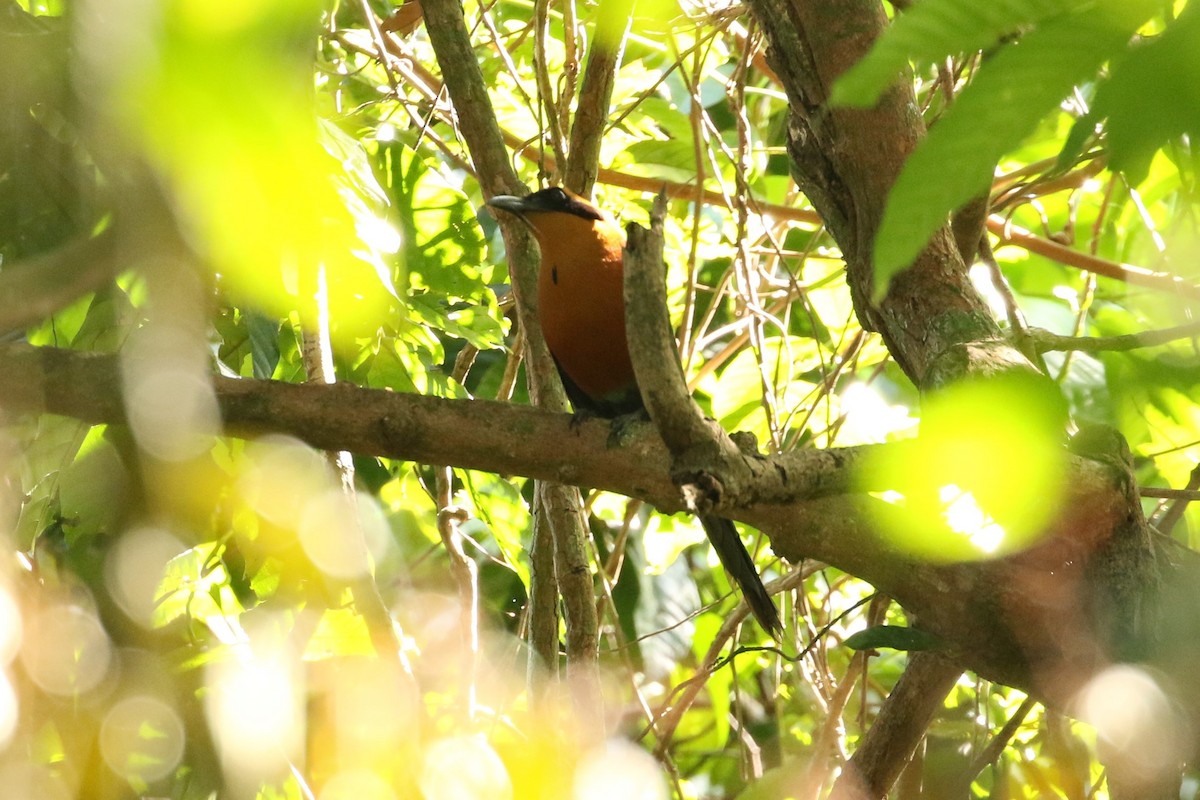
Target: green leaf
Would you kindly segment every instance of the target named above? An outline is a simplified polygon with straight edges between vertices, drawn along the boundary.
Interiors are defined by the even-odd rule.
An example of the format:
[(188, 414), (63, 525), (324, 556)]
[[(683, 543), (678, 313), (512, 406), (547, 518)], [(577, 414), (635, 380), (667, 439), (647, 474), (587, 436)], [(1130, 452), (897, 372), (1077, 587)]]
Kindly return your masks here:
[(1127, 58), (1114, 66), (1110, 80), (1098, 89), (1093, 109), (1094, 117), (1108, 116), (1106, 141), (1111, 155), (1111, 168), (1124, 171), (1133, 185), (1145, 180), (1153, 154), (1169, 139), (1186, 134), (1193, 136), (1200, 134), (1200, 84), (1190, 79), (1171, 79), (1200, 75), (1200, 6), (1192, 3), (1159, 37), (1143, 46), (1133, 48)]
[(977, 0), (922, 0), (896, 19), (867, 55), (835, 82), (830, 99), (831, 106), (869, 107), (875, 104), (883, 92), (908, 65), (910, 59), (918, 63), (930, 64), (956, 54), (979, 50), (990, 46), (1002, 37), (1020, 28), (1071, 10), (1083, 4), (1085, 0), (996, 0), (982, 3)]
[(280, 358), (278, 339), (280, 327), (279, 321), (256, 312), (249, 312), (246, 319), (252, 360), (253, 376), (258, 379), (270, 379)]
[(843, 643), (848, 647), (855, 650), (891, 649), (906, 651), (925, 651), (941, 649), (945, 646), (941, 638), (929, 632), (909, 627), (899, 626), (881, 625), (868, 628), (851, 635)]
[(696, 167), (696, 159), (695, 148), (689, 139), (655, 140), (635, 142), (626, 148), (626, 154), (632, 159), (631, 166), (635, 166), (641, 173), (666, 179), (690, 180), (694, 178)]
[(876, 298), (882, 298), (892, 277), (910, 265), (937, 230), (946, 224), (948, 214), (988, 188), (994, 168), (1002, 155), (1019, 144), (1064, 98), (1074, 85), (1094, 75), (1101, 64), (1123, 48), (1132, 34), (1157, 9), (1151, 0), (1107, 0), (1094, 6), (1052, 19), (1000, 53), (987, 63), (909, 158), (891, 192), (875, 242)]

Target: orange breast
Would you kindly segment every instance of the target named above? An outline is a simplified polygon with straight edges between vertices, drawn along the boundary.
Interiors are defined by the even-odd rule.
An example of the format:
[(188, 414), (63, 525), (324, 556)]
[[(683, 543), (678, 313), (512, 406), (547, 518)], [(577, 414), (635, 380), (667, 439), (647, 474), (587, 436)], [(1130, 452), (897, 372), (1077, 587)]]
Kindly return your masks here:
[(591, 398), (599, 401), (630, 390), (636, 384), (626, 341), (623, 293), (622, 236), (620, 230), (610, 223), (562, 214), (529, 214), (528, 218), (537, 235), (542, 255), (539, 282), (539, 317), (547, 343), (563, 371)]

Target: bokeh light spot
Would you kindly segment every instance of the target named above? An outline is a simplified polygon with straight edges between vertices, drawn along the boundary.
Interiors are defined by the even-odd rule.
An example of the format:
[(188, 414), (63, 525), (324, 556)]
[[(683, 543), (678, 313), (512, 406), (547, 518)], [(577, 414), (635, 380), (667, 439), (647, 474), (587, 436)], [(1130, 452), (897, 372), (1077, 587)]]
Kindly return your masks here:
[(1079, 717), (1095, 728), (1110, 767), (1116, 761), (1125, 781), (1143, 779), (1148, 785), (1169, 770), (1176, 770), (1191, 747), (1185, 728), (1164, 692), (1152, 675), (1134, 665), (1115, 665), (1096, 675), (1079, 694), (1076, 701)]
[(136, 696), (123, 699), (110, 708), (101, 726), (100, 745), (103, 758), (113, 772), (130, 781), (151, 782), (168, 776), (180, 762), (184, 751), (185, 735), (183, 724), (173, 708), (159, 700), (148, 696)]
[(0, 670), (0, 751), (7, 746), (16, 730), (19, 719), (20, 703), (7, 671)]
[(108, 557), (106, 569), (114, 600), (131, 619), (146, 628), (153, 627), (158, 598), (157, 593), (168, 563), (177, 556), (186, 551), (187, 547), (165, 531), (143, 527), (129, 532), (122, 537)]
[(259, 781), (264, 775), (287, 774), (289, 760), (299, 752), (304, 739), (303, 692), (290, 659), (281, 654), (268, 656), (246, 653), (242, 658), (211, 665), (208, 670), (208, 683), (212, 688), (206, 699), (206, 712), (219, 744), (219, 752), (234, 783)]
[(861, 488), (874, 493), (888, 505), (879, 509), (879, 525), (894, 546), (921, 558), (943, 562), (979, 559), (1015, 552), (1033, 545), (1048, 529), (1064, 488), (1067, 458), (1058, 398), (1034, 377), (1015, 375), (960, 383), (932, 395), (924, 405), (920, 436), (901, 445), (873, 450), (865, 460), (860, 474)]
[(0, 587), (0, 666), (11, 663), (19, 651), (22, 638), (23, 625), (20, 611), (12, 595), (7, 588)]
[(605, 747), (584, 755), (576, 771), (573, 795), (574, 800), (609, 800), (614, 797), (623, 800), (665, 800), (668, 796), (667, 787), (659, 767), (652, 757), (643, 750), (625, 741), (615, 740), (607, 743)]
[(439, 740), (431, 745), (426, 752), (420, 779), (420, 787), (426, 800), (508, 800), (513, 797), (513, 788), (506, 766), (487, 740), (479, 736), (463, 736)]
[(30, 621), (21, 650), (21, 661), (28, 675), (41, 688), (48, 693), (63, 696), (72, 696), (85, 693), (98, 686), (107, 676), (112, 660), (111, 644), (103, 628), (92, 613), (74, 605), (53, 605), (39, 612)]
[(368, 770), (351, 770), (340, 772), (332, 777), (321, 790), (318, 800), (395, 800), (396, 796), (389, 785), (383, 778)]

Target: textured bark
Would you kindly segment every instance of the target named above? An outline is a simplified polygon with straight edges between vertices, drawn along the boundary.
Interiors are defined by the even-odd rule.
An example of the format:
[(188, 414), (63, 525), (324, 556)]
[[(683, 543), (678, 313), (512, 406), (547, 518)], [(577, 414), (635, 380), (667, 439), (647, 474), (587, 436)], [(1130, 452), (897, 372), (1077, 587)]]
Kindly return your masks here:
[[(889, 507), (868, 497), (832, 497), (783, 508), (752, 508), (742, 517), (770, 534), (775, 550), (790, 560), (815, 556), (857, 575), (896, 598), (922, 627), (946, 638), (951, 661), (1004, 684), (1022, 687), (1064, 709), (1075, 692), (1119, 653), (1120, 643), (1131, 637), (1141, 646), (1154, 637), (1140, 595), (1153, 590), (1154, 558), (1135, 518), (1141, 514), (1131, 474), (1106, 474), (1101, 463), (1084, 459), (1076, 464), (1078, 477), (1060, 503), (1058, 519), (1032, 549), (1006, 558), (945, 566), (908, 557), (878, 537), (859, 551)], [(978, 211), (956, 237), (947, 219), (909, 269), (894, 277), (881, 301), (874, 280), (872, 247), (888, 196), (905, 160), (926, 132), (908, 79), (898, 80), (870, 110), (830, 108), (827, 102), (834, 81), (867, 53), (888, 23), (879, 0), (750, 0), (750, 7), (769, 41), (768, 58), (789, 98), (788, 150), (795, 179), (826, 223), (847, 261), (847, 279), (859, 321), (882, 336), (891, 355), (921, 391), (933, 390), (961, 379), (1035, 370), (1023, 354), (1001, 337), (991, 314), (968, 280), (963, 253), (973, 254), (984, 214)], [(912, 729), (898, 746), (879, 749), (878, 758), (863, 758), (842, 786), (844, 797), (883, 797), (911, 751)], [(899, 725), (895, 709), (884, 706), (876, 727)], [(928, 720), (939, 699), (926, 694), (919, 718)], [(1058, 393), (1047, 379), (1044, 391)]]
[[(737, 456), (755, 470), (747, 480), (790, 474), (793, 492), (763, 493), (751, 505), (722, 506), (722, 512), (767, 532), (777, 553), (794, 563), (804, 557), (831, 564), (868, 581), (912, 611), (925, 627), (943, 638), (955, 662), (983, 676), (1060, 702), (1102, 655), (1089, 646), (1089, 621), (1067, 612), (1077, 605), (1087, 557), (1128, 524), (1127, 487), (1114, 478), (1110, 466), (1088, 458), (1073, 458), (1062, 513), (1035, 548), (1012, 557), (964, 565), (932, 565), (898, 551), (877, 529), (891, 506), (863, 494), (845, 494), (866, 448), (800, 452), (778, 457)], [(683, 510), (679, 490), (670, 478), (671, 457), (649, 424), (626, 430), (620, 447), (612, 447), (609, 423), (596, 419), (574, 426), (569, 416), (522, 406), (477, 400), (458, 401), (366, 389), (347, 384), (311, 385), (215, 378), (214, 389), (227, 434), (243, 436), (285, 432), (317, 447), (583, 484), (643, 499), (667, 511)], [(125, 422), (118, 357), (18, 345), (0, 347), (0, 404), (6, 415), (53, 412), (93, 423)], [(1169, 616), (1173, 641), (1200, 641), (1193, 631), (1200, 613)], [(1200, 564), (1188, 561), (1179, 572), (1179, 601), (1163, 602), (1165, 608), (1182, 608), (1190, 575), (1200, 575)], [(1189, 663), (1183, 656), (1170, 669), (1185, 675)]]
[[(797, 182), (823, 218), (842, 251), (847, 265), (847, 277), (860, 323), (882, 335), (893, 357), (915, 384), (924, 389), (939, 385), (973, 367), (970, 361), (952, 371), (938, 365), (940, 359), (953, 355), (962, 364), (962, 344), (999, 340), (999, 331), (986, 305), (971, 285), (949, 225), (938, 232), (912, 267), (895, 278), (883, 302), (874, 303), (872, 245), (890, 189), (903, 164), (925, 132), (909, 81), (897, 82), (873, 109), (832, 109), (826, 104), (832, 82), (867, 52), (887, 23), (878, 0), (831, 3), (818, 0), (752, 0), (750, 5), (769, 42), (768, 59), (782, 81), (790, 102), (788, 148)], [(1015, 350), (1003, 360), (1021, 368), (1029, 365)]]

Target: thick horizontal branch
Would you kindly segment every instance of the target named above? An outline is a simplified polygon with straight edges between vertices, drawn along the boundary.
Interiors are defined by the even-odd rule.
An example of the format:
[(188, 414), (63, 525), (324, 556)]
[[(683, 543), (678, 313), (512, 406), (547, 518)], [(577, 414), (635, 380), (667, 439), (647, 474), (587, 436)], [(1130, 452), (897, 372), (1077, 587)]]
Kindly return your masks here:
[[(488, 400), (453, 400), (364, 388), (344, 383), (324, 385), (213, 377), (213, 384), (227, 433), (238, 437), (277, 433), (290, 434), (318, 448), (517, 475), (612, 491), (647, 501), (667, 512), (682, 510), (682, 502), (670, 479), (670, 456), (655, 430), (649, 424), (626, 427), (620, 448), (610, 446), (611, 425), (605, 420), (576, 421), (570, 415)], [(21, 345), (0, 346), (0, 405), (9, 412), (53, 413), (93, 423), (125, 423), (118, 356)], [(868, 448), (849, 448), (841, 450), (798, 451), (759, 465), (764, 487), (756, 496), (780, 503), (848, 490), (853, 465)]]
[[(1088, 620), (1062, 612), (1067, 598), (1085, 585), (1087, 558), (1119, 529), (1128, 512), (1105, 464), (1075, 457), (1066, 497), (1058, 499), (1059, 516), (1036, 547), (1008, 557), (969, 563), (941, 564), (924, 561), (901, 550), (880, 531), (893, 507), (861, 492), (872, 487), (853, 484), (857, 463), (875, 447), (905, 447), (891, 444), (828, 450), (805, 450), (770, 458), (744, 454), (745, 472), (721, 513), (757, 527), (769, 536), (774, 551), (793, 563), (807, 558), (827, 563), (863, 579), (899, 601), (926, 628), (946, 640), (948, 657), (982, 675), (1062, 702), (1095, 667), (1100, 654), (1080, 646)], [(610, 446), (610, 423), (595, 419), (577, 423), (568, 415), (486, 400), (452, 400), (366, 389), (349, 384), (315, 385), (216, 377), (212, 383), (229, 435), (290, 434), (319, 448), (520, 475), (608, 490), (645, 500), (665, 511), (680, 511), (683, 505), (670, 476), (671, 456), (650, 424), (625, 429), (621, 447)], [(0, 405), (7, 414), (52, 413), (95, 423), (124, 423), (119, 356), (11, 344), (0, 348)]]
[[(1076, 458), (1068, 496), (1059, 502), (1062, 513), (1041, 545), (1009, 558), (966, 564), (933, 564), (900, 551), (879, 530), (892, 506), (855, 491), (872, 487), (853, 485), (857, 462), (878, 446), (825, 450), (804, 450), (770, 458), (744, 454), (728, 504), (722, 503), (721, 513), (756, 526), (770, 537), (774, 551), (793, 562), (808, 558), (831, 564), (868, 581), (903, 604), (926, 626), (954, 645), (955, 659), (983, 675), (1044, 694), (1058, 694), (1062, 688), (1044, 684), (1036, 665), (1086, 657), (1063, 651), (1064, 627), (1082, 623), (1048, 611), (1042, 593), (1076, 580), (1085, 556), (1123, 520), (1126, 508), (1104, 465)], [(595, 419), (575, 424), (569, 415), (487, 400), (453, 400), (367, 389), (349, 384), (319, 385), (214, 377), (213, 386), (229, 435), (290, 434), (319, 448), (520, 475), (608, 490), (645, 500), (667, 512), (682, 510), (680, 494), (671, 480), (671, 456), (650, 424), (625, 429), (621, 447), (612, 447), (610, 423)], [(0, 348), (0, 405), (9, 413), (54, 413), (93, 423), (124, 423), (119, 356), (11, 344)]]

